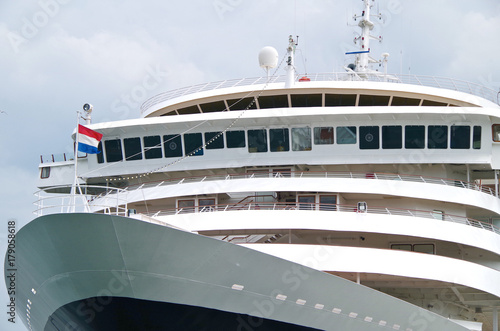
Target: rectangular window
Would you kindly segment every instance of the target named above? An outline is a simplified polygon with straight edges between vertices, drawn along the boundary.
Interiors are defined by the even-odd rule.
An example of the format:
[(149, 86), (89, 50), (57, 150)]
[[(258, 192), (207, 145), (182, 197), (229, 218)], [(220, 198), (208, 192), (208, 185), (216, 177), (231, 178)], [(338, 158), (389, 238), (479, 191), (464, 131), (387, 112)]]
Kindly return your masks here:
[(122, 152), (121, 141), (120, 139), (115, 139), (111, 140), (105, 140), (106, 160), (108, 162), (118, 162), (123, 160)]
[(473, 149), (481, 149), (481, 126), (474, 126), (473, 131)]
[(425, 146), (425, 126), (416, 126), (408, 125), (410, 126), (405, 126), (405, 148), (408, 149), (423, 149)]
[(132, 160), (141, 160), (142, 158), (142, 150), (141, 141), (139, 137), (134, 137), (136, 138), (125, 138), (124, 140), (125, 158), (127, 161)]
[(205, 135), (205, 139), (206, 145), (207, 143), (206, 149), (223, 149), (224, 147), (224, 141), (222, 132), (207, 132), (203, 135)]
[(420, 99), (416, 99), (401, 97), (394, 96), (392, 101), (391, 106), (419, 106), (421, 101)]
[(273, 108), (285, 108), (289, 107), (288, 102), (288, 96), (286, 95), (275, 95), (273, 96), (262, 96), (258, 98), (259, 107), (260, 109)]
[(199, 199), (198, 201), (199, 211), (202, 212), (206, 211), (210, 211), (214, 210), (215, 206), (215, 198), (207, 198), (203, 199)]
[(468, 149), (470, 148), (471, 138), (470, 134), (471, 129), (470, 126), (458, 125), (452, 125), (450, 131), (450, 137), (451, 135), (450, 144), (450, 148), (453, 149)]
[(238, 131), (227, 131), (226, 134), (226, 142), (227, 148), (241, 148), (246, 146), (245, 139), (245, 133), (242, 129)]
[(162, 147), (161, 140), (160, 136), (147, 136), (143, 138), (144, 142), (145, 158), (148, 159), (153, 159), (162, 158)]
[(327, 144), (333, 144), (334, 142), (334, 132), (333, 127), (315, 127), (314, 130), (314, 144), (318, 145)]
[(356, 102), (357, 96), (356, 94), (340, 95), (342, 94), (325, 94), (325, 105), (326, 107), (347, 106), (355, 106)]
[(309, 127), (305, 127), (301, 128), (293, 128), (291, 129), (292, 137), (292, 150), (295, 151), (309, 151), (312, 149), (311, 130)]
[(273, 152), (278, 152), (289, 151), (289, 129), (287, 128), (281, 128), (277, 129), (270, 129), (269, 131), (270, 143), (270, 151)]
[(202, 137), (201, 133), (187, 133), (189, 134), (184, 134), (184, 144), (185, 154), (187, 155), (198, 156), (203, 155), (203, 144)]
[(96, 154), (97, 156), (97, 162), (100, 164), (104, 163), (104, 158), (103, 147), (102, 140), (98, 145), (98, 154)]
[(249, 98), (237, 99), (231, 99), (227, 100), (227, 103), (231, 111), (240, 110), (252, 109), (256, 109), (256, 103), (254, 97), (247, 97)]
[(360, 95), (358, 106), (387, 106), (389, 102), (390, 98), (389, 96), (369, 95)]
[(336, 203), (337, 203), (336, 199), (336, 195), (320, 195), (319, 198), (319, 204), (320, 202), (319, 209), (322, 210), (331, 211), (335, 211), (336, 209)]
[(298, 202), (300, 211), (301, 210), (314, 210), (315, 204), (315, 196), (313, 195), (311, 196), (298, 196)]
[(492, 140), (495, 142), (500, 142), (500, 124), (493, 124), (492, 127)]
[(432, 215), (434, 219), (440, 220), (444, 220), (445, 215), (444, 212), (445, 211), (439, 210), (433, 210)]
[(322, 105), (322, 95), (320, 94), (292, 94), (291, 97), (292, 107), (321, 107)]
[(382, 126), (382, 148), (385, 149), (401, 149), (402, 147), (402, 126)]
[(414, 244), (413, 247), (413, 251), (422, 253), (431, 254), (435, 254), (434, 245), (432, 244)]
[(49, 178), (50, 176), (50, 167), (42, 167), (41, 172), (41, 177), (42, 179)]
[(380, 145), (379, 138), (379, 127), (377, 126), (361, 126), (360, 129), (360, 136), (359, 145), (360, 149), (379, 149)]
[(178, 212), (181, 213), (185, 213), (194, 212), (195, 208), (195, 201), (194, 199), (191, 199), (187, 200), (178, 200), (177, 203)]
[(447, 149), (448, 147), (448, 128), (447, 126), (437, 125), (431, 125), (429, 126), (428, 127), (428, 148), (431, 149)]
[(357, 134), (355, 126), (342, 126), (336, 128), (337, 140), (337, 144), (356, 144), (357, 140), (356, 135)]
[(400, 250), (408, 251), (412, 251), (412, 245), (410, 244), (391, 244), (391, 249)]
[(256, 130), (248, 130), (247, 135), (248, 133), (248, 149), (249, 153), (253, 153), (266, 152), (268, 151), (267, 144), (267, 134), (265, 129), (260, 129)]
[(182, 157), (182, 151), (181, 136), (179, 135), (164, 135), (163, 137), (165, 158), (173, 157)]

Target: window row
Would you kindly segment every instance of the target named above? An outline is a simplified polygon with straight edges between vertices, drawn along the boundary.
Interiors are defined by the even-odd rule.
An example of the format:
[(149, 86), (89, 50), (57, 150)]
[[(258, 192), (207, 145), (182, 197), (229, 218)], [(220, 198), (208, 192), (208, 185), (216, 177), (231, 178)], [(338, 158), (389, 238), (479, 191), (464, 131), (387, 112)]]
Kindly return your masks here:
[[(221, 100), (177, 109), (177, 114), (186, 114), (214, 112), (223, 111), (227, 109), (233, 111), (251, 109), (287, 108), (292, 107), (329, 107), (348, 106), (352, 107), (357, 106), (438, 106), (447, 107), (448, 103), (416, 98), (401, 97), (385, 95), (329, 94), (316, 93), (318, 94), (300, 94), (261, 96), (256, 100), (252, 97), (248, 97), (240, 99), (235, 99)], [(451, 103), (450, 106), (456, 106)]]
[[(98, 154), (98, 162), (103, 164), (105, 155), (106, 162), (130, 161), (135, 160), (180, 157), (187, 155), (199, 156), (204, 154), (204, 149), (211, 150), (229, 148), (247, 148), (249, 153), (300, 151), (311, 151), (313, 145), (331, 145), (335, 143), (340, 145), (358, 144), (360, 150), (379, 149), (422, 149), (426, 148), (431, 149), (481, 149), (481, 126), (454, 125), (450, 126), (442, 125), (387, 125), (385, 126), (342, 126), (334, 127), (328, 126), (311, 128), (305, 127), (238, 130), (223, 132), (214, 132), (159, 135), (118, 139), (104, 140), (104, 153)], [(103, 150), (102, 143), (98, 147)]]

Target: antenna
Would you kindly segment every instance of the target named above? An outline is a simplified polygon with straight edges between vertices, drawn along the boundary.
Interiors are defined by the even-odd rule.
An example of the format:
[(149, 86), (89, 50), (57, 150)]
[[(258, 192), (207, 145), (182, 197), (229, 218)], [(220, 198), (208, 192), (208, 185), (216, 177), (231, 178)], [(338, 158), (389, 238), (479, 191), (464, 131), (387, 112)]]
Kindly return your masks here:
[(287, 72), (285, 84), (285, 88), (288, 88), (293, 86), (294, 85), (295, 75), (295, 69), (294, 62), (295, 50), (298, 43), (297, 44), (294, 40), (292, 35), (290, 35), (289, 38), (289, 44), (287, 50), (287, 66), (285, 69)]
[(260, 67), (265, 69), (266, 71), (267, 78), (269, 79), (269, 73), (270, 69), (274, 68), (277, 66), (278, 60), (278, 53), (276, 49), (270, 46), (265, 46), (267, 47), (262, 48), (258, 55), (259, 63)]

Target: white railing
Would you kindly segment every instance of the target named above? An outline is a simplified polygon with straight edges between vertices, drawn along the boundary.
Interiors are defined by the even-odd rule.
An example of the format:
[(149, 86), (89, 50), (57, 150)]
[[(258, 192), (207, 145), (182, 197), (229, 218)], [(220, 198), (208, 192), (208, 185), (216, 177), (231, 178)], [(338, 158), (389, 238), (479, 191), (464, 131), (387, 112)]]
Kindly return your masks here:
[[(493, 90), (482, 85), (465, 81), (442, 77), (392, 74), (388, 75), (378, 74), (361, 78), (351, 73), (344, 72), (342, 73), (330, 73), (306, 74), (311, 81), (363, 81), (399, 83), (432, 87), (448, 89), (466, 93), (480, 97), (493, 102), (499, 104), (498, 96), (499, 92)], [(182, 96), (200, 92), (240, 86), (249, 86), (270, 83), (281, 83), (286, 81), (286, 75), (274, 76), (268, 79), (267, 77), (259, 77), (227, 80), (202, 84), (182, 88), (162, 93), (152, 97), (144, 102), (141, 107), (141, 114), (143, 114), (151, 107), (157, 104)], [(303, 76), (297, 74), (297, 78)]]
[(214, 212), (241, 211), (280, 210), (291, 210), (335, 212), (345, 212), (402, 216), (432, 219), (460, 224), (474, 227), (493, 232), (500, 235), (500, 229), (492, 224), (476, 220), (468, 217), (438, 213), (435, 211), (416, 210), (379, 207), (369, 207), (364, 211), (360, 211), (356, 205), (346, 205), (313, 203), (290, 203), (278, 202), (272, 203), (260, 202), (258, 203), (252, 202), (250, 203), (206, 206), (202, 208), (193, 207), (185, 208), (177, 208), (158, 211), (145, 214), (154, 217), (175, 215), (189, 213)]
[(117, 215), (126, 216), (128, 211), (127, 206), (127, 191), (121, 189), (110, 187), (87, 185), (79, 185), (76, 189), (76, 193), (71, 195), (72, 185), (65, 185), (63, 186), (56, 186), (45, 188), (36, 192), (35, 195), (37, 199), (34, 203), (36, 206), (34, 213), (38, 216), (57, 213), (92, 212), (98, 212)]
[(485, 193), (491, 195), (496, 195), (490, 187), (479, 185), (473, 182), (435, 177), (427, 177), (416, 175), (381, 173), (347, 172), (306, 172), (292, 171), (290, 172), (262, 173), (251, 173), (203, 176), (199, 176), (171, 179), (155, 182), (149, 182), (130, 186), (126, 188), (129, 192), (141, 189), (166, 186), (171, 185), (179, 185), (191, 183), (197, 183), (211, 181), (222, 181), (246, 179), (268, 178), (272, 177), (279, 178), (320, 178), (361, 179), (382, 180), (412, 182), (434, 184), (464, 188)]

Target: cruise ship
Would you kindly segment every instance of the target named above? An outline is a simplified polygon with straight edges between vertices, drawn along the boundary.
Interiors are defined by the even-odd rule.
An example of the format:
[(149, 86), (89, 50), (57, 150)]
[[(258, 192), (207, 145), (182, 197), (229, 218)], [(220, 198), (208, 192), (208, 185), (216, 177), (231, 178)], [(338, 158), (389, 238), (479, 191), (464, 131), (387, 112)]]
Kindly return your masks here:
[[(90, 104), (84, 106), (85, 127), (102, 135), (97, 154), (51, 155), (40, 159), (36, 218), (17, 232), (16, 244), (16, 312), (28, 330), (306, 330), (497, 331), (500, 300), (500, 208), (498, 171), (500, 167), (500, 111), (497, 92), (475, 84), (444, 78), (387, 74), (388, 53), (377, 60), (370, 47), (375, 18), (372, 0), (363, 0), (363, 12), (354, 18), (361, 32), (354, 40), (360, 49), (347, 55), (353, 60), (339, 73), (299, 74), (294, 67), (296, 40), (291, 35), (281, 55), (269, 46), (259, 53), (260, 65), (269, 73), (264, 77), (229, 80), (182, 88), (154, 96), (142, 105), (139, 119), (92, 124)], [(76, 146), (81, 133), (75, 129)], [(5, 275), (10, 274), (6, 258)]]

